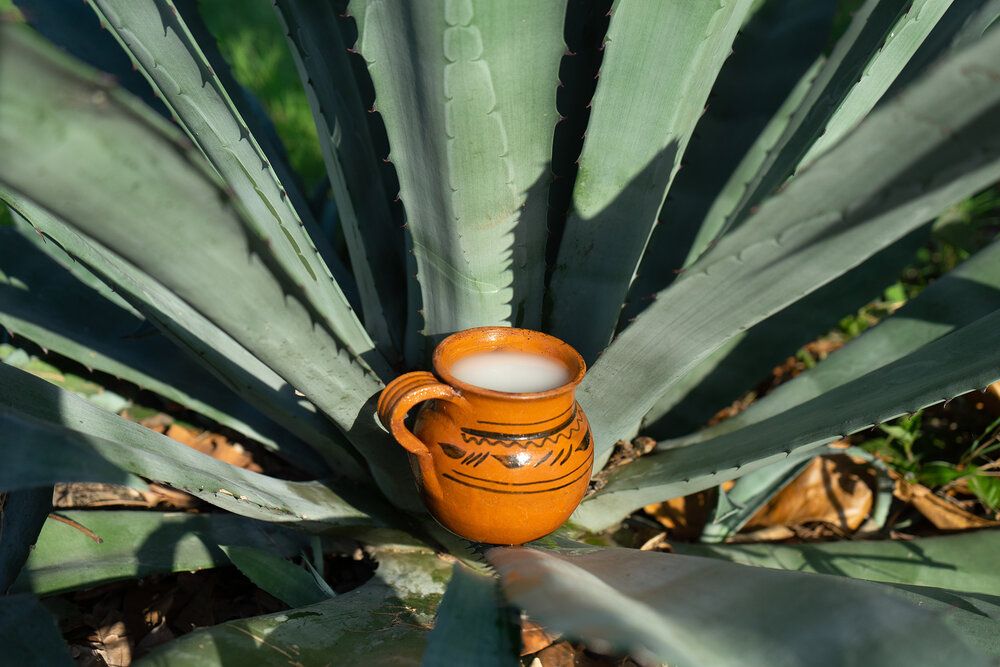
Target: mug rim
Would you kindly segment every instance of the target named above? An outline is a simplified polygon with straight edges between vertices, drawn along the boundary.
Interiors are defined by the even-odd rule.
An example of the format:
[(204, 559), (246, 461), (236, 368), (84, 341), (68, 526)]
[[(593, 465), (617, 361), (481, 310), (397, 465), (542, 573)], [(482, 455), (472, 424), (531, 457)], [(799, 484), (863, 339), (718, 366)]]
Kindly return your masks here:
[[(436, 346), (432, 359), (432, 365), (436, 374), (447, 384), (468, 393), (509, 400), (534, 400), (555, 397), (573, 390), (584, 378), (587, 368), (582, 356), (568, 343), (552, 335), (537, 330), (502, 326), (485, 326), (467, 329), (450, 334)], [(444, 357), (455, 344), (480, 339), (485, 336), (494, 340), (502, 338), (512, 339), (529, 337), (544, 341), (559, 349), (564, 354), (563, 362), (567, 356), (576, 366), (575, 372), (570, 367), (571, 377), (567, 382), (554, 388), (537, 392), (505, 392), (485, 388), (459, 380), (450, 371)], [(484, 346), (482, 352), (499, 348)]]

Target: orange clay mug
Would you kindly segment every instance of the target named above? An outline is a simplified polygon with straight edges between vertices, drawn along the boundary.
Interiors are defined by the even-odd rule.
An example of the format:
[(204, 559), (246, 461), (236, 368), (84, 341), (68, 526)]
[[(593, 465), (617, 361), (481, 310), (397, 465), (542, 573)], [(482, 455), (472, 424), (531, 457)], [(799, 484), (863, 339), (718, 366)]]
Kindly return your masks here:
[[(439, 344), (433, 356), (434, 374), (425, 371), (409, 372), (392, 381), (383, 391), (378, 402), (378, 417), (407, 452), (425, 502), (436, 519), (453, 533), (473, 541), (495, 544), (522, 544), (550, 533), (566, 520), (583, 498), (592, 472), (594, 452), (588, 421), (575, 400), (575, 390), (585, 373), (585, 365), (579, 354), (565, 342), (537, 331), (503, 327), (481, 327), (453, 334)], [(529, 393), (509, 393), (482, 388), (457, 379), (451, 372), (457, 361), (471, 354), (495, 351), (537, 354), (563, 365), (570, 379), (551, 390)], [(425, 401), (411, 433), (404, 424), (408, 410)]]

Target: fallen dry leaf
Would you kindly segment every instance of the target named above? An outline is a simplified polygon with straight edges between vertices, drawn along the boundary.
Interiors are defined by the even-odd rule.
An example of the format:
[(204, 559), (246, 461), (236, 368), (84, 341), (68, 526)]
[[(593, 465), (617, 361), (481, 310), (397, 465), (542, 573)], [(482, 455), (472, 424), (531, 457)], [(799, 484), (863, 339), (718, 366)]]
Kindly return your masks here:
[(533, 654), (542, 650), (553, 644), (559, 637), (559, 635), (548, 633), (543, 627), (527, 618), (522, 618), (521, 625), (522, 648), (521, 655), (523, 656)]
[(88, 638), (95, 653), (110, 667), (128, 667), (132, 661), (132, 649), (128, 637), (125, 623), (116, 612), (111, 612), (105, 620)]
[(670, 538), (685, 541), (696, 540), (701, 533), (708, 519), (714, 497), (714, 491), (705, 491), (694, 494), (671, 499), (664, 502), (647, 505), (644, 509), (648, 514), (667, 529)]
[[(867, 466), (856, 462), (846, 455), (815, 457), (802, 472), (760, 509), (746, 525), (746, 531), (765, 528), (799, 526), (807, 523), (820, 522), (830, 524), (845, 532), (852, 532), (860, 527), (872, 509), (874, 495), (866, 479), (870, 477)], [(786, 531), (777, 531), (781, 536)]]
[(234, 443), (223, 435), (206, 431), (197, 431), (178, 424), (176, 422), (165, 425), (154, 416), (154, 421), (150, 423), (143, 419), (140, 423), (200, 452), (236, 466), (255, 472), (262, 472), (262, 468), (253, 459), (249, 452), (238, 443)]
[(961, 530), (996, 526), (1000, 525), (1000, 521), (990, 520), (976, 515), (962, 508), (954, 501), (936, 494), (927, 487), (916, 483), (912, 483), (897, 477), (895, 482), (894, 495), (900, 500), (911, 504), (939, 530)]

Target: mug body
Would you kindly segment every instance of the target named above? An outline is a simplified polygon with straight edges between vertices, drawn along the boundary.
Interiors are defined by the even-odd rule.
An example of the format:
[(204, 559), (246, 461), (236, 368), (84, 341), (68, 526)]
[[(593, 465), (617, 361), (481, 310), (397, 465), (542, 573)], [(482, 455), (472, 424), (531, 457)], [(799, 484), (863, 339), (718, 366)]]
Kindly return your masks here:
[[(423, 493), (426, 504), (437, 520), (449, 530), (470, 540), (493, 544), (521, 544), (551, 533), (571, 515), (584, 496), (593, 470), (594, 448), (587, 418), (575, 399), (575, 389), (586, 369), (581, 358), (570, 346), (556, 338), (535, 331), (498, 327), (485, 327), (456, 333), (439, 344), (434, 357), (435, 375), (459, 391), (465, 402), (436, 400), (425, 403), (417, 417), (413, 433), (427, 446), (433, 458), (433, 469), (442, 493), (438, 495)], [(566, 365), (570, 379), (565, 385), (538, 393), (507, 393), (488, 390), (461, 382), (449, 372), (453, 363), (469, 353), (505, 350), (540, 354)], [(421, 471), (414, 465), (419, 484)]]

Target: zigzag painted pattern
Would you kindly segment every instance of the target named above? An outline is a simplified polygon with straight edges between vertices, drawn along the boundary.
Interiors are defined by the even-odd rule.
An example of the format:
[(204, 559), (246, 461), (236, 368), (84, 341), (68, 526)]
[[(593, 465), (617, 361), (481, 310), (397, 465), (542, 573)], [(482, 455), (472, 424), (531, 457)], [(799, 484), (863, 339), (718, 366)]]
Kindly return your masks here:
[(464, 442), (468, 444), (486, 444), (492, 446), (502, 446), (508, 449), (515, 446), (526, 449), (532, 446), (543, 449), (547, 444), (556, 445), (562, 438), (572, 439), (574, 435), (582, 430), (584, 418), (582, 412), (578, 412), (575, 422), (567, 429), (546, 437), (539, 441), (533, 440), (511, 440), (495, 439), (462, 432), (461, 435)]

